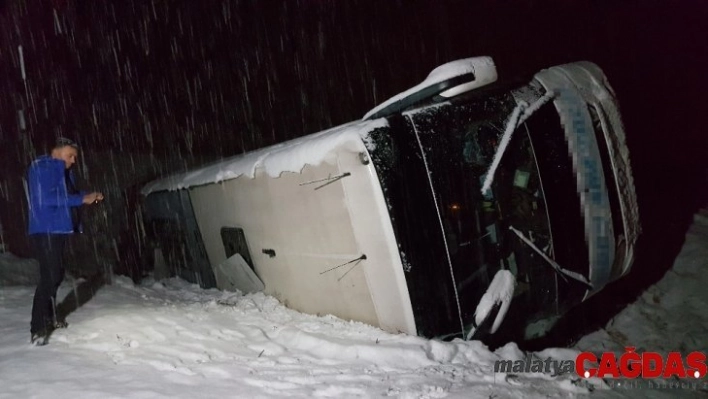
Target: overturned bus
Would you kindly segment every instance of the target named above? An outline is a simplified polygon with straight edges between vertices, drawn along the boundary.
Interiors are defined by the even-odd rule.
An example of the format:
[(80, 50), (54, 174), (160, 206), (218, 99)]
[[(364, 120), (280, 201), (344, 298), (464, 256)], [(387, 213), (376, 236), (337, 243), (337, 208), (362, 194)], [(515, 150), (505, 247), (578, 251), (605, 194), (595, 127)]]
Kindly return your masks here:
[(599, 67), (587, 61), (548, 68), (522, 83), (498, 80), (495, 65), (488, 56), (452, 61), (433, 70), (422, 83), (392, 98), (367, 113), (362, 120), (238, 156), (147, 184), (143, 189), (145, 221), (175, 273), (202, 286), (246, 292), (262, 290), (293, 309), (312, 314), (328, 314), (377, 326), (387, 331), (432, 337), (478, 339), (496, 333), (502, 326), (532, 338), (545, 334), (557, 318), (629, 271), (639, 230), (637, 205), (625, 137), (614, 93)]

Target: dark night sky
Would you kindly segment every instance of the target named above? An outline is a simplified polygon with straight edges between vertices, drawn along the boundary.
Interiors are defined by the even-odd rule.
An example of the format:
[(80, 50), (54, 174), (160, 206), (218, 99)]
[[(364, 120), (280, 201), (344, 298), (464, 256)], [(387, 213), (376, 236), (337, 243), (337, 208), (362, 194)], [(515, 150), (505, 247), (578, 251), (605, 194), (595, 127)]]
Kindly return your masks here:
[[(657, 278), (668, 266), (677, 252), (691, 216), (708, 189), (708, 137), (705, 120), (708, 66), (708, 1), (524, 1), (507, 2), (483, 0), (375, 1), (296, 0), (286, 1), (0, 0), (0, 166), (0, 217), (6, 227), (25, 223), (17, 218), (21, 205), (8, 192), (21, 190), (21, 175), (34, 147), (39, 153), (42, 141), (59, 133), (74, 136), (83, 143), (87, 162), (95, 151), (110, 149), (124, 153), (150, 153), (161, 158), (189, 158), (192, 153), (223, 157), (360, 118), (368, 109), (423, 79), (432, 68), (449, 60), (479, 55), (493, 55), (501, 77), (532, 73), (545, 66), (584, 59), (594, 61), (605, 70), (618, 95), (625, 121), (644, 227), (636, 268), (657, 269), (647, 279)], [(26, 79), (22, 78), (18, 48), (22, 45)], [(18, 113), (25, 113), (26, 130), (19, 127)]]
[[(3, 140), (28, 135), (38, 144), (43, 136), (61, 133), (77, 136), (88, 146), (122, 145), (125, 150), (149, 149), (158, 153), (177, 144), (183, 149), (222, 155), (259, 147), (358, 118), (376, 103), (419, 82), (434, 66), (458, 58), (487, 54), (495, 57), (502, 76), (534, 72), (543, 66), (583, 59), (593, 60), (604, 68), (619, 94), (636, 158), (663, 158), (682, 161), (688, 160), (679, 150), (705, 144), (698, 121), (703, 102), (708, 43), (705, 25), (708, 7), (700, 2), (682, 2), (682, 8), (671, 9), (660, 2), (566, 1), (519, 0), (512, 5), (495, 1), (156, 1), (3, 0), (0, 6), (0, 103)], [(19, 131), (17, 109), (27, 113), (28, 131)], [(17, 46), (22, 45), (27, 79), (22, 80)], [(662, 156), (651, 151), (652, 146), (661, 146)]]

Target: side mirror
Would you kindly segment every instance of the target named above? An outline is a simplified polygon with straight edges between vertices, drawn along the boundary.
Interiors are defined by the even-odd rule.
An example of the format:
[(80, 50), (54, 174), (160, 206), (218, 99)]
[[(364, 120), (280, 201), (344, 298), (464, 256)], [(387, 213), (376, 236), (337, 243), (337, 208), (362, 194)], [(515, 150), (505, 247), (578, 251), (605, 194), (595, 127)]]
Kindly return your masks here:
[(484, 56), (457, 60), (442, 65), (434, 69), (423, 82), (393, 97), (371, 110), (362, 119), (367, 120), (380, 118), (400, 112), (417, 103), (438, 96), (445, 98), (450, 98), (497, 81), (497, 72), (493, 60), (489, 57)]

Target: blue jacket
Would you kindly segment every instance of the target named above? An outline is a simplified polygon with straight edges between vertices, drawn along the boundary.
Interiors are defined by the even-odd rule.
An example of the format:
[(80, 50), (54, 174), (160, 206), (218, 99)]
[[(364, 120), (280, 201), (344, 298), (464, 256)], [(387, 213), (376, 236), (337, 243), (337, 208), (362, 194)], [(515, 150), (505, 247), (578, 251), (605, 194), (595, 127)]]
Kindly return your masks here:
[[(41, 156), (31, 163), (28, 172), (29, 208), (29, 221), (28, 234), (52, 233), (57, 234), (70, 234), (74, 232), (74, 228), (71, 213), (71, 207), (78, 207), (82, 205), (84, 193), (69, 194), (65, 178), (65, 164), (63, 160), (55, 159), (49, 156)], [(73, 171), (70, 171), (70, 179), (74, 181)]]

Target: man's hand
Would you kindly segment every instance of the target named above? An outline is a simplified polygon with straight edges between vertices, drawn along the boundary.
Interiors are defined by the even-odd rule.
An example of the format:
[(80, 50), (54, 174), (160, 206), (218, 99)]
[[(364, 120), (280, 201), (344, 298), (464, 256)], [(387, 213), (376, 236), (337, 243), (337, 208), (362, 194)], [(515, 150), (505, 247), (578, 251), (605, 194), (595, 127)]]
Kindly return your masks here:
[(103, 194), (99, 192), (94, 192), (84, 195), (83, 199), (83, 203), (86, 204), (93, 204), (103, 200), (104, 198)]

